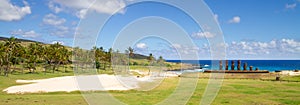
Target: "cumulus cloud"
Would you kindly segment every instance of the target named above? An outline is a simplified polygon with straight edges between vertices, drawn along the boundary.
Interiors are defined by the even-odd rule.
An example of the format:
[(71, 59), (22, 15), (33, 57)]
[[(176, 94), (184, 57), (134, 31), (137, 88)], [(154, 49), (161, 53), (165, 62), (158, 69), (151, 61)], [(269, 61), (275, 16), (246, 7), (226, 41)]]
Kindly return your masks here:
[(171, 48), (172, 47), (178, 49), (182, 48), (180, 44), (172, 44)]
[(229, 23), (240, 23), (241, 20), (239, 16), (237, 16), (233, 17), (233, 18), (229, 20)]
[(219, 24), (219, 18), (218, 14), (214, 14), (214, 18), (216, 22), (217, 21)]
[(58, 36), (61, 37), (65, 37), (70, 35), (72, 30), (73, 29), (66, 26), (65, 25), (65, 24), (67, 20), (63, 18), (58, 17), (57, 15), (52, 14), (48, 14), (44, 16), (43, 20), (43, 24), (47, 26), (48, 26), (48, 30), (47, 30), (50, 35)]
[[(291, 39), (273, 39), (275, 40), (267, 41), (234, 41), (226, 43), (221, 46), (225, 46), (226, 50), (226, 55), (228, 59), (262, 59), (260, 58), (267, 59), (279, 59), (296, 57), (300, 57), (300, 42), (299, 40)], [(208, 43), (204, 43), (203, 45), (199, 46), (185, 45), (176, 43), (174, 44), (168, 46), (170, 47), (163, 49), (156, 49), (156, 51), (152, 51), (150, 52), (155, 52), (155, 54), (162, 55), (167, 58), (169, 57), (171, 58), (175, 56), (180, 56), (177, 54), (181, 54), (185, 56), (195, 57), (194, 53), (195, 54), (197, 53), (200, 59), (210, 59), (211, 53), (210, 49), (211, 49)], [(188, 59), (192, 59), (194, 58), (190, 58)], [(195, 58), (193, 59), (197, 59), (199, 58)]]
[(140, 49), (144, 49), (148, 47), (147, 46), (145, 43), (139, 43), (135, 46)]
[(62, 45), (64, 45), (64, 42), (62, 41), (52, 41), (51, 44), (55, 44), (58, 43)]
[(86, 15), (88, 11), (88, 9), (82, 9), (80, 10), (76, 13), (76, 16), (79, 18), (85, 18)]
[(56, 15), (52, 14), (48, 14), (43, 18), (43, 22), (44, 24), (56, 26), (64, 24), (66, 21), (66, 19), (57, 17)]
[(0, 20), (6, 21), (10, 21), (19, 20), (21, 19), (25, 16), (29, 14), (31, 14), (31, 9), (27, 2), (23, 1), (24, 7), (20, 7), (16, 5), (14, 5), (9, 1), (11, 0), (1, 0), (0, 7)]
[(215, 21), (216, 20), (218, 20), (218, 14), (214, 14)]
[(59, 13), (63, 11), (63, 8), (61, 8), (57, 5), (52, 2), (54, 1), (50, 1), (48, 4), (49, 9), (53, 11), (55, 12), (53, 13)]
[(10, 34), (15, 35), (19, 35), (26, 38), (35, 38), (39, 36), (40, 35), (33, 30), (28, 31), (24, 31), (21, 29), (19, 29), (11, 32), (10, 33)]
[(88, 8), (90, 11), (94, 11), (98, 13), (113, 14), (118, 12), (120, 13), (124, 13), (124, 10), (121, 9), (124, 8), (126, 6), (125, 1), (121, 0), (99, 0), (95, 2), (93, 1), (95, 0), (51, 0), (48, 5), (50, 9), (51, 7), (53, 11), (58, 10), (65, 10), (69, 9), (73, 11), (76, 11), (75, 15), (79, 18), (84, 18)]
[(247, 42), (243, 41), (239, 42), (232, 42), (232, 43), (228, 45), (227, 50), (230, 53), (228, 54), (232, 54), (239, 55), (237, 54), (252, 55), (261, 55), (270, 54), (274, 55), (292, 53), (296, 54), (296, 53), (300, 54), (300, 42), (293, 39), (282, 39), (280, 40), (274, 40), (267, 42), (259, 42), (255, 41), (251, 42)]
[(298, 41), (293, 40), (295, 39), (282, 39), (279, 41), (277, 42), (281, 44), (278, 46), (278, 49), (284, 53), (288, 52), (289, 53), (300, 53), (300, 42)]
[(58, 26), (54, 28), (55, 29), (50, 30), (50, 35), (58, 36), (61, 37), (65, 37), (69, 35), (71, 31), (72, 30), (68, 27), (64, 26)]
[(199, 52), (200, 50), (200, 48), (196, 46), (189, 45), (175, 44), (177, 43), (173, 44), (170, 46), (170, 48), (175, 51), (171, 51), (173, 52), (177, 52), (177, 51), (181, 53), (182, 54), (194, 54)]
[(191, 36), (194, 38), (200, 39), (203, 38), (213, 38), (215, 35), (210, 32), (196, 32), (198, 33), (193, 33)]
[[(228, 47), (227, 52), (228, 50), (229, 54), (240, 55), (238, 54), (254, 55), (259, 54), (266, 53), (268, 50), (264, 48), (264, 44), (265, 43), (257, 42), (248, 42), (242, 41), (240, 42), (232, 42), (228, 45), (227, 49)], [(263, 46), (261, 46), (262, 44)]]
[(293, 9), (298, 5), (295, 3), (291, 4), (286, 4), (285, 7), (287, 9)]

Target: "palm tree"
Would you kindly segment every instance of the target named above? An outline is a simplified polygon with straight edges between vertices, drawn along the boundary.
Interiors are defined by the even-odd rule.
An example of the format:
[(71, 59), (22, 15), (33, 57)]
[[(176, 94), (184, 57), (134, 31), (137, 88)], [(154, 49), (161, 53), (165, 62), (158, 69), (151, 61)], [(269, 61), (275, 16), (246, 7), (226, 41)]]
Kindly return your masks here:
[(61, 55), (60, 62), (64, 65), (65, 73), (66, 71), (66, 67), (65, 64), (66, 66), (69, 62), (69, 60), (71, 56), (71, 52), (69, 52), (64, 46), (62, 50), (61, 48)]
[(63, 46), (59, 43), (57, 43), (52, 46), (54, 47), (56, 54), (55, 52), (54, 58), (55, 58), (54, 62), (55, 60), (53, 70), (58, 70), (59, 67), (61, 63), (62, 63), (67, 60), (69, 55), (68, 54), (68, 50)]
[(82, 49), (78, 47), (74, 47), (72, 51), (72, 56), (73, 54), (72, 58), (73, 56), (72, 61), (74, 65), (73, 65), (75, 69), (74, 68), (75, 71), (73, 72), (77, 72), (77, 71), (79, 67), (78, 67), (80, 63), (80, 62), (83, 58), (83, 50)]
[(158, 60), (158, 62), (160, 65), (164, 63), (165, 61), (161, 55)]
[(3, 66), (4, 58), (5, 54), (4, 50), (5, 48), (3, 47), (5, 47), (3, 43), (0, 43), (0, 74), (1, 76), (2, 72), (3, 67), (2, 69)]
[[(20, 47), (18, 50), (20, 51), (18, 51), (20, 56), (19, 55), (18, 59), (19, 57), (18, 62), (19, 63), (25, 64), (24, 63), (26, 60), (26, 49), (28, 48), (21, 46)], [(24, 68), (22, 68), (22, 75), (24, 72)]]
[(151, 64), (154, 60), (154, 58), (152, 53), (150, 53), (148, 57), (148, 60)]
[(127, 64), (131, 65), (133, 63), (130, 62), (130, 58), (133, 58), (134, 54), (134, 49), (130, 47), (129, 46), (127, 50), (125, 50), (126, 54), (130, 55), (129, 56), (129, 63)]
[(50, 49), (51, 51), (50, 46), (46, 46), (42, 47), (41, 51), (42, 49), (42, 58), (44, 59), (45, 63), (44, 70), (45, 68), (45, 74), (47, 70), (50, 66), (51, 68), (51, 64), (52, 60), (51, 62), (52, 57), (49, 51)]
[(58, 69), (59, 64), (63, 61), (63, 56), (65, 56), (67, 55), (63, 53), (66, 52), (66, 48), (59, 43), (56, 43), (49, 46), (46, 46), (44, 49), (43, 57), (46, 61), (49, 67), (53, 66), (52, 67), (52, 70), (54, 74), (54, 71)]
[(114, 52), (112, 48), (110, 48), (108, 52), (108, 55), (107, 60), (109, 64), (109, 68), (113, 67), (112, 66), (112, 58), (113, 52)]
[(159, 75), (162, 69), (162, 66), (164, 66), (164, 63), (165, 61), (162, 56), (159, 56), (159, 59), (157, 61), (158, 64), (160, 69), (159, 71)]
[(37, 63), (38, 61), (41, 57), (42, 51), (41, 53), (42, 46), (38, 43), (31, 43), (28, 47), (25, 54), (26, 62), (26, 69), (27, 67), (30, 71), (30, 73), (34, 73), (34, 70), (36, 70)]
[(134, 56), (134, 49), (130, 47), (128, 48), (129, 54), (129, 56), (132, 57)]
[(99, 48), (95, 47), (93, 47), (94, 53), (95, 59), (94, 57), (95, 61), (95, 65), (96, 69), (100, 69), (100, 53), (101, 53)]
[(9, 47), (4, 44), (3, 46), (4, 46), (2, 51), (7, 53), (3, 53), (2, 56), (3, 57), (2, 60), (3, 58), (2, 63), (4, 67), (4, 71), (3, 71), (5, 76), (8, 76), (8, 70), (10, 70), (10, 59), (11, 51)]
[(100, 66), (101, 64), (103, 68), (101, 68), (105, 70), (106, 60), (106, 54), (103, 47), (100, 47), (99, 50), (99, 58)]
[(17, 60), (20, 55), (19, 50), (18, 50), (21, 46), (19, 42), (18, 42), (16, 38), (12, 37), (6, 40), (4, 46), (5, 46), (4, 49), (5, 47), (4, 51), (6, 52), (4, 59), (5, 58), (4, 62), (6, 66), (5, 69), (5, 76), (8, 76), (8, 72), (9, 73), (11, 68), (11, 64), (13, 64), (14, 67), (17, 62)]
[[(147, 59), (149, 63), (150, 66), (152, 66), (154, 60), (155, 60), (152, 53), (150, 53)], [(150, 75), (150, 69), (149, 67), (148, 75)]]

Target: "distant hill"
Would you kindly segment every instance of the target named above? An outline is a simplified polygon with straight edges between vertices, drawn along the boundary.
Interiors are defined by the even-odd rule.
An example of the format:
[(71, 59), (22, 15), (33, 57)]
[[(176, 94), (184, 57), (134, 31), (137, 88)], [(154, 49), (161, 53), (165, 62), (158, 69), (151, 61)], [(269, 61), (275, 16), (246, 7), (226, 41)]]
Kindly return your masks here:
[[(25, 43), (33, 43), (37, 42), (38, 43), (44, 44), (46, 43), (31, 40), (23, 39), (21, 39), (17, 38), (17, 41), (21, 41), (19, 42), (26, 44), (24, 45), (29, 45)], [(149, 57), (141, 54), (134, 54), (132, 58), (135, 59), (146, 59)], [(0, 41), (4, 41), (8, 39), (9, 38), (4, 37), (0, 37)], [(67, 46), (65, 47), (68, 47), (70, 49), (72, 48)]]
[(149, 57), (144, 55), (138, 54), (134, 54), (132, 58), (135, 59), (147, 59)]
[[(17, 38), (17, 41), (24, 42), (34, 42), (35, 44), (35, 42), (44, 44), (44, 43), (36, 41), (24, 39), (21, 39)], [(9, 38), (4, 37), (0, 37), (0, 41), (4, 41), (8, 39)]]

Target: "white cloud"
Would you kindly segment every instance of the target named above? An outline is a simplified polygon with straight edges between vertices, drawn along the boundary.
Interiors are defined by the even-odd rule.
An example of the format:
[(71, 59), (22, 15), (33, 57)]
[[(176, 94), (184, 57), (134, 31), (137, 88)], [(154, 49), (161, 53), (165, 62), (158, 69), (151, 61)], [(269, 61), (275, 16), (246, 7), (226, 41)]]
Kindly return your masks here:
[(14, 5), (9, 1), (11, 0), (1, 0), (0, 7), (0, 20), (6, 21), (10, 21), (19, 20), (21, 19), (25, 16), (29, 14), (31, 14), (31, 9), (27, 2), (23, 1), (24, 7), (20, 7), (16, 5)]
[(147, 45), (144, 43), (139, 43), (135, 46), (138, 48), (143, 49), (147, 48)]
[(56, 27), (52, 30), (50, 30), (50, 35), (58, 36), (61, 37), (65, 37), (70, 34), (70, 30), (71, 32), (70, 28), (69, 28), (65, 26), (58, 26)]
[[(55, 3), (51, 5), (58, 4), (59, 6), (60, 7), (56, 6), (56, 7), (62, 9), (60, 8), (64, 8), (63, 10), (69, 9), (76, 12), (75, 15), (80, 18), (84, 18), (88, 8), (91, 10), (89, 11), (94, 11), (98, 13), (113, 14), (118, 12), (120, 13), (124, 13), (124, 10), (121, 9), (124, 8), (126, 6), (125, 1), (121, 0), (97, 0), (99, 1), (91, 0), (53, 0), (49, 2), (49, 9), (50, 8), (53, 8), (53, 6), (51, 7), (50, 3)], [(96, 3), (94, 4), (92, 6), (92, 3)]]
[(229, 53), (230, 54), (238, 55), (242, 54), (247, 55), (262, 55), (266, 54), (266, 55), (270, 54), (274, 55), (291, 53), (298, 54), (300, 54), (300, 42), (293, 39), (283, 39), (279, 40), (273, 40), (269, 42), (255, 42), (257, 41), (251, 42), (247, 42), (243, 41), (239, 42), (232, 42), (232, 43), (228, 45), (227, 50)]
[(233, 18), (229, 20), (229, 23), (240, 23), (241, 20), (239, 16), (237, 16), (233, 17)]
[(82, 9), (80, 10), (76, 13), (77, 18), (78, 17), (81, 18), (85, 18), (86, 15), (88, 11), (88, 9)]
[(295, 3), (291, 4), (286, 4), (285, 7), (287, 9), (293, 9), (298, 5)]
[(217, 21), (218, 19), (218, 14), (214, 14), (214, 17)]
[(295, 39), (281, 39), (279, 42), (278, 40), (279, 46), (277, 46), (278, 49), (284, 53), (300, 53), (300, 42), (298, 41), (293, 40)]
[(55, 12), (55, 13), (59, 13), (59, 12), (63, 11), (63, 8), (61, 8), (53, 3), (51, 0), (48, 4), (48, 6), (50, 9), (51, 10)]
[(56, 26), (64, 24), (66, 21), (66, 19), (57, 17), (56, 15), (52, 14), (48, 14), (43, 18), (43, 22), (44, 24)]
[(61, 37), (65, 37), (69, 35), (70, 35), (71, 29), (72, 28), (70, 28), (66, 26), (65, 27), (66, 19), (62, 18), (59, 17), (53, 14), (46, 14), (48, 15), (44, 16), (43, 20), (43, 24), (49, 26), (48, 30), (47, 30), (51, 36), (52, 35)]
[(228, 50), (230, 53), (228, 54), (240, 54), (251, 55), (264, 54), (268, 54), (273, 47), (268, 45), (270, 44), (269, 43), (263, 42), (248, 42), (242, 41), (240, 42), (232, 42), (232, 43), (228, 45)]
[(199, 47), (191, 45), (186, 45), (176, 44), (177, 43), (171, 45), (173, 46), (169, 47), (174, 50), (174, 52), (178, 51), (179, 52), (182, 54), (188, 54), (186, 55), (190, 54), (193, 54), (198, 53), (201, 49)]
[[(224, 43), (226, 44), (221, 46), (226, 46), (226, 57), (229, 59), (281, 59), (294, 58), (292, 57), (299, 58), (300, 56), (300, 42), (299, 40), (291, 39), (273, 39), (275, 40), (267, 41), (233, 41), (229, 43)], [(170, 45), (169, 49), (157, 49), (157, 50), (155, 54), (159, 53), (159, 54), (164, 56), (170, 58), (178, 56), (178, 54), (182, 54), (186, 56), (192, 55), (197, 53), (200, 59), (210, 59), (211, 55), (210, 49), (209, 43), (204, 43), (203, 46), (195, 46), (180, 44), (175, 44), (177, 43)], [(193, 59), (197, 59), (199, 58), (195, 58)]]
[(55, 44), (58, 43), (62, 45), (64, 45), (64, 42), (62, 41), (52, 41), (51, 44)]
[(35, 38), (39, 36), (41, 36), (33, 30), (28, 31), (24, 31), (21, 29), (20, 29), (10, 32), (10, 34), (15, 35), (19, 35), (23, 37), (30, 38)]
[(172, 44), (171, 48), (172, 47), (178, 49), (182, 48), (183, 47), (179, 44)]
[(194, 38), (200, 39), (201, 38), (213, 38), (215, 35), (209, 32), (199, 32), (197, 33), (193, 33), (191, 36)]
[(218, 14), (214, 14), (214, 18), (218, 23), (218, 18), (219, 18)]

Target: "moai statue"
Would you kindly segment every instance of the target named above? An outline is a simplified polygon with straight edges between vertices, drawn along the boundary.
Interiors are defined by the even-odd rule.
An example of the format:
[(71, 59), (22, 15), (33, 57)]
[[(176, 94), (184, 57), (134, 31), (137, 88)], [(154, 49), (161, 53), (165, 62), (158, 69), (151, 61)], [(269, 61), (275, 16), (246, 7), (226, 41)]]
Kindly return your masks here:
[(256, 68), (255, 71), (258, 71), (259, 69), (260, 68)]
[(223, 67), (222, 62), (220, 59), (219, 64), (219, 70), (222, 70)]
[(250, 68), (250, 72), (251, 71), (253, 70), (253, 66), (248, 67)]
[(231, 70), (234, 70), (235, 66), (234, 61), (231, 61)]
[(238, 63), (237, 68), (239, 72), (241, 69), (241, 60), (238, 60)]
[(228, 70), (228, 60), (226, 60), (225, 70)]
[(244, 71), (247, 71), (247, 63), (244, 63), (243, 68)]

